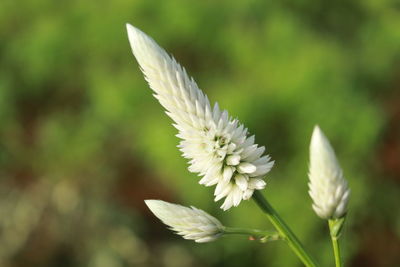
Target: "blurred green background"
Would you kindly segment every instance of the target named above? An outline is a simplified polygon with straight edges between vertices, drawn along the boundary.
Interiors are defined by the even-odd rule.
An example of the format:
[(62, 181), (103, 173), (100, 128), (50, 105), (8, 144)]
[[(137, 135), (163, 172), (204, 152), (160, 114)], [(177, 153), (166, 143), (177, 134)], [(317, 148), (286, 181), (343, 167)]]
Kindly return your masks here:
[(273, 229), (252, 201), (245, 201), (237, 208), (222, 212), (212, 198), (213, 189), (198, 185), (199, 177), (187, 171), (187, 164), (176, 147), (179, 141), (169, 119), (152, 95), (131, 53), (124, 24), (129, 22), (146, 32), (178, 59), (213, 101), (242, 121), (256, 136), (256, 142), (264, 146), (277, 163), (267, 178), (268, 185), (264, 193), (293, 229), (322, 266), (334, 266), (326, 223), (313, 214), (307, 190), (308, 146), (313, 126), (319, 124), (333, 144), (352, 190), (348, 218), (342, 242), (343, 254), (348, 266), (400, 266), (400, 6), (398, 1), (385, 0), (291, 1), (197, 1), (173, 0), (165, 1), (133, 0), (99, 1), (1, 0), (0, 5), (0, 266), (88, 266), (99, 267), (152, 266), (302, 266), (285, 244), (278, 242), (263, 244), (238, 236), (230, 236), (209, 244), (197, 244), (174, 235), (149, 212), (143, 203), (144, 199), (155, 198), (198, 207), (219, 218), (225, 225)]

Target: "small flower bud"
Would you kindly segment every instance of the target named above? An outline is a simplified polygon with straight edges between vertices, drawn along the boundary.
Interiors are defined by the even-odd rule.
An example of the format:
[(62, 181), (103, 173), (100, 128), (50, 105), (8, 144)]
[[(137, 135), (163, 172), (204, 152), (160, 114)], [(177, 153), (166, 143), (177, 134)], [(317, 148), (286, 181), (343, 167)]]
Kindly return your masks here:
[(223, 225), (218, 220), (202, 210), (193, 207), (189, 208), (180, 205), (174, 204), (159, 200), (145, 200), (146, 204), (156, 217), (157, 217), (179, 235), (186, 239), (194, 240), (196, 242), (200, 243), (213, 241), (223, 234)]
[(310, 147), (309, 190), (309, 193), (313, 201), (312, 207), (319, 217), (326, 219), (334, 219), (343, 217), (346, 213), (348, 198), (349, 200), (350, 190), (345, 179), (341, 168), (337, 160), (333, 149), (328, 140), (318, 126), (315, 126), (312, 136)]

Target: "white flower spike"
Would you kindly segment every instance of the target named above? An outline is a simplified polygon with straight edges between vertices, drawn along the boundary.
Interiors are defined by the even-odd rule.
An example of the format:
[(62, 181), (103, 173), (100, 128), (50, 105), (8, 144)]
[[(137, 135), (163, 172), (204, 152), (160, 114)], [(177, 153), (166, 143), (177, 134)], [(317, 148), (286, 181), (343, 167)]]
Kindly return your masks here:
[(174, 204), (159, 200), (145, 200), (146, 204), (153, 213), (157, 217), (179, 235), (183, 236), (183, 238), (193, 240), (198, 243), (210, 242), (215, 240), (223, 234), (223, 225), (218, 220), (202, 210), (193, 207), (189, 208), (180, 205)]
[(350, 194), (350, 190), (335, 155), (334, 151), (325, 135), (323, 133), (318, 126), (315, 126), (312, 136), (310, 146), (309, 193), (313, 201), (312, 207), (319, 217), (326, 219), (335, 219), (343, 217), (345, 215)]
[(189, 171), (199, 174), (202, 178), (198, 183), (208, 186), (217, 185), (215, 191), (215, 201), (225, 198), (222, 209), (227, 210), (233, 206), (238, 206), (241, 201), (249, 199), (255, 190), (259, 190), (265, 187), (264, 177), (270, 170), (274, 163), (268, 155), (262, 156), (266, 148), (254, 144), (254, 136), (249, 137), (247, 129), (236, 120), (231, 118), (226, 111), (221, 111), (217, 103), (212, 109), (207, 97), (199, 88), (193, 79), (189, 77), (183, 68), (148, 36), (138, 29), (128, 24), (127, 25), (128, 36), (132, 50), (155, 96), (166, 110), (167, 115), (173, 119), (174, 125), (179, 131), (178, 137), (182, 139), (179, 146), (185, 158), (189, 159)]

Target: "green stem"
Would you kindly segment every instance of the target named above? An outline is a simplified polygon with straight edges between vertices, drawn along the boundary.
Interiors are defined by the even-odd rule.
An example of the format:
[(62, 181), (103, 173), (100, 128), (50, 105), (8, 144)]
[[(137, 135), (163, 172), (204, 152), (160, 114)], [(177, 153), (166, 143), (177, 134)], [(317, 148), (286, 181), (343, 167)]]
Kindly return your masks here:
[(242, 228), (224, 227), (223, 231), (225, 235), (226, 234), (237, 234), (248, 235), (253, 236), (259, 238), (268, 238), (268, 240), (277, 240), (281, 239), (280, 234), (274, 231), (268, 231), (253, 229)]
[(298, 256), (305, 266), (310, 267), (315, 267), (316, 265), (314, 261), (311, 257), (305, 250), (302, 244), (283, 220), (259, 191), (256, 190), (253, 195), (253, 198), (258, 205), (263, 211), (274, 226), (287, 243), (294, 253)]
[(331, 234), (330, 237), (331, 235), (332, 244), (334, 253), (335, 261), (335, 266), (338, 267), (343, 267), (340, 253), (339, 238), (336, 234), (332, 234), (334, 233), (334, 226), (336, 222), (333, 220), (329, 220), (328, 222)]

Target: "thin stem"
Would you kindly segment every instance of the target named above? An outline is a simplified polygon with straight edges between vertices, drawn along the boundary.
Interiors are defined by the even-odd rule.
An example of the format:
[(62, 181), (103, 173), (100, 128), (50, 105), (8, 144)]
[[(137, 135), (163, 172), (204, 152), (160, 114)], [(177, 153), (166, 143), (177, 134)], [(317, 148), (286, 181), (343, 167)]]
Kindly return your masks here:
[(266, 238), (269, 240), (277, 240), (281, 239), (281, 238), (278, 232), (272, 231), (268, 231), (253, 229), (242, 228), (224, 227), (223, 231), (225, 235), (226, 234), (237, 234), (248, 235), (253, 236), (259, 238)]
[(333, 234), (333, 228), (335, 224), (335, 221), (333, 220), (329, 220), (328, 222), (331, 234), (331, 237), (334, 254), (335, 260), (335, 266), (337, 267), (341, 267), (343, 266), (341, 258), (340, 248), (339, 243), (339, 238), (337, 235)]
[(253, 198), (258, 205), (263, 211), (274, 226), (290, 247), (303, 263), (306, 267), (315, 267), (316, 265), (314, 261), (311, 257), (305, 250), (302, 244), (288, 226), (273, 208), (260, 192), (256, 190), (253, 195)]

